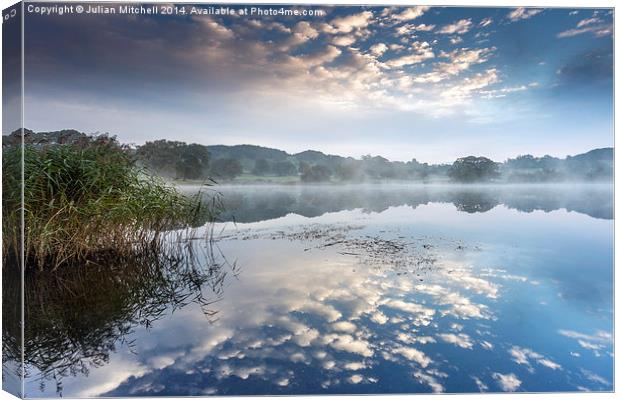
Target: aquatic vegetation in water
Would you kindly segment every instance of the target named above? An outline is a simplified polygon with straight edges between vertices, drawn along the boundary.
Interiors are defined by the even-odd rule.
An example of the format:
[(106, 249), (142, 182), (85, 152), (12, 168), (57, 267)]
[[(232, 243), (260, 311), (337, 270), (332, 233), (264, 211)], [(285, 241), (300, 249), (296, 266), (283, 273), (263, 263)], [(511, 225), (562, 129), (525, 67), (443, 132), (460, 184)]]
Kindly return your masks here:
[(421, 282), (423, 273), (437, 270), (438, 251), (440, 247), (444, 251), (462, 251), (469, 248), (475, 251), (481, 250), (477, 245), (466, 245), (463, 241), (441, 238), (403, 236), (395, 232), (380, 231), (377, 235), (363, 235), (354, 233), (363, 229), (364, 225), (342, 224), (323, 225), (302, 225), (287, 229), (281, 229), (277, 231), (249, 229), (243, 230), (218, 238), (220, 240), (254, 240), (258, 239), (283, 240), (307, 242), (310, 246), (303, 251), (322, 250), (334, 247), (339, 255), (356, 257), (360, 266), (364, 265), (374, 267), (383, 268), (387, 267), (399, 274), (415, 273)]
[[(138, 326), (151, 328), (156, 321), (190, 304), (199, 304), (207, 321), (215, 322), (219, 316), (215, 304), (223, 295), (225, 282), (239, 273), (236, 264), (228, 262), (211, 242), (186, 241), (179, 233), (167, 233), (160, 245), (121, 257), (115, 257), (105, 264), (88, 264), (64, 265), (55, 271), (26, 271), (24, 285), (24, 317), (28, 323), (24, 325), (24, 360), (26, 368), (26, 378), (37, 378), (43, 386), (46, 381), (55, 382), (57, 393), (62, 394), (64, 377), (89, 374), (89, 370), (108, 363), (111, 355), (122, 347), (133, 348), (134, 343), (127, 339)], [(3, 309), (3, 332), (4, 354), (6, 358), (18, 360), (21, 356), (20, 307), (13, 307), (5, 302)], [(20, 288), (21, 275), (17, 269), (4, 270), (3, 290), (9, 297)]]

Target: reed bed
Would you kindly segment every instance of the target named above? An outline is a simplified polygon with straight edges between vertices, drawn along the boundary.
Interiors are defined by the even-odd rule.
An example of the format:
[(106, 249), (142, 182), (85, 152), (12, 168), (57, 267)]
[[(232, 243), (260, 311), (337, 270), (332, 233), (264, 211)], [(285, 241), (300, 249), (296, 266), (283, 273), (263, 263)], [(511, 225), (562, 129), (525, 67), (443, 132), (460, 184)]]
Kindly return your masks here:
[[(194, 196), (185, 196), (159, 179), (151, 176), (135, 166), (129, 151), (111, 138), (99, 137), (78, 143), (40, 146), (30, 144), (23, 146), (11, 146), (3, 149), (3, 258), (5, 266), (17, 265), (21, 248), (21, 220), (20, 211), (23, 206), (25, 227), (24, 238), (24, 254), (27, 268), (48, 269), (55, 270), (64, 264), (78, 265), (82, 262), (100, 262), (116, 257), (127, 257), (150, 246), (157, 247), (166, 231), (200, 225), (214, 219), (218, 212), (216, 203), (208, 207), (202, 203), (200, 193)], [(22, 148), (23, 152), (23, 203), (21, 194)]]
[[(63, 377), (88, 373), (89, 369), (106, 363), (117, 345), (132, 345), (123, 341), (139, 325), (148, 327), (167, 314), (190, 304), (198, 304), (209, 321), (218, 318), (214, 303), (222, 298), (225, 279), (230, 274), (237, 276), (238, 270), (235, 263), (229, 263), (214, 243), (213, 222), (222, 209), (219, 195), (204, 196), (202, 191), (190, 196), (181, 193), (161, 180), (147, 174), (134, 164), (130, 151), (106, 136), (68, 144), (9, 146), (3, 148), (3, 270), (3, 361), (25, 362), (26, 376), (39, 375), (42, 385), (51, 380), (61, 395)], [(23, 248), (26, 268), (23, 275), (20, 271), (22, 212), (25, 220)], [(26, 323), (22, 326), (22, 306)]]

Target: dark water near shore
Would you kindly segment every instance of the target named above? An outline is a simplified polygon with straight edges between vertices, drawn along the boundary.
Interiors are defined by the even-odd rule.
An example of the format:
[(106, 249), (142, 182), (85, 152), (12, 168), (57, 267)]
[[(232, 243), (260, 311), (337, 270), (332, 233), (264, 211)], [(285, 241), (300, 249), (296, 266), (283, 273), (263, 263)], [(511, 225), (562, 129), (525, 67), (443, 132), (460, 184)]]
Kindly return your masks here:
[[(218, 238), (214, 258), (224, 258), (238, 267), (218, 282), (221, 287), (205, 314), (205, 306), (189, 299), (161, 312), (147, 325), (111, 319), (100, 324), (125, 324), (127, 329), (114, 336), (103, 360), (94, 366), (86, 351), (80, 362), (88, 366), (88, 376), (79, 370), (60, 379), (62, 396), (97, 396), (247, 394), (475, 392), (528, 391), (608, 391), (613, 389), (613, 191), (610, 185), (459, 187), (453, 186), (355, 185), (306, 187), (254, 186), (220, 188), (227, 211), (213, 230)], [(57, 396), (57, 382), (49, 378), (42, 387), (38, 367), (30, 365), (25, 394), (30, 397)], [(86, 328), (81, 346), (86, 348), (93, 339)], [(94, 311), (77, 307), (76, 313), (88, 314)]]

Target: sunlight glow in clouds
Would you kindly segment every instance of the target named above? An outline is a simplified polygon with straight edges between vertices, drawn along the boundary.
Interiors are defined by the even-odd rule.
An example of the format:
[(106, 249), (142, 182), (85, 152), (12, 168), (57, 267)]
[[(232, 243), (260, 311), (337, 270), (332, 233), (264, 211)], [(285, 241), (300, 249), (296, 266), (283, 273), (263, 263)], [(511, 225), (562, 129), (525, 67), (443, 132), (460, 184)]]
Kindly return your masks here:
[[(126, 141), (141, 142), (164, 137), (207, 144), (259, 144), (296, 152), (310, 148), (357, 157), (375, 150), (392, 159), (450, 160), (486, 145), (490, 156), (500, 159), (524, 152), (565, 155), (611, 144), (611, 10), (586, 10), (577, 16), (569, 10), (532, 8), (490, 9), (411, 7), (343, 7), (325, 7), (325, 16), (312, 18), (216, 16), (157, 17), (89, 16), (69, 19), (31, 16), (27, 28), (26, 72), (30, 79), (26, 94), (27, 128), (38, 130), (73, 128), (89, 131), (110, 131)], [(488, 144), (501, 131), (501, 143)], [(453, 143), (452, 153), (446, 154), (445, 143)], [(384, 141), (376, 143), (379, 130)], [(394, 150), (389, 143), (400, 143)]]

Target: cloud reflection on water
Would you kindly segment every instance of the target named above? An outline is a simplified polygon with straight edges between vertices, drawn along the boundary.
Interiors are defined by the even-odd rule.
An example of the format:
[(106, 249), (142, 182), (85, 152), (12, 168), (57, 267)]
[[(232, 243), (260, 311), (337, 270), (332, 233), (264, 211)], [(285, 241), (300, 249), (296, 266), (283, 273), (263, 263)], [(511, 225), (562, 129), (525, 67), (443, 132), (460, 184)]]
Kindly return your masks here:
[[(532, 390), (539, 388), (528, 374), (535, 367), (556, 374), (570, 373), (571, 379), (581, 379), (578, 384), (564, 385), (573, 389), (610, 388), (607, 379), (588, 369), (576, 371), (567, 366), (566, 361), (546, 355), (539, 347), (513, 342), (515, 337), (502, 333), (503, 325), (520, 316), (505, 313), (503, 302), (517, 291), (529, 290), (533, 298), (550, 283), (528, 275), (528, 270), (516, 271), (491, 262), (506, 249), (498, 244), (478, 246), (483, 240), (468, 243), (425, 232), (427, 222), (419, 217), (411, 230), (402, 229), (391, 221), (403, 222), (400, 208), (365, 217), (361, 212), (334, 213), (314, 222), (329, 227), (341, 218), (348, 222), (333, 231), (354, 241), (325, 247), (330, 235), (300, 240), (286, 234), (305, 229), (294, 215), (266, 224), (240, 224), (220, 245), (224, 254), (235, 254), (243, 270), (238, 278), (228, 282), (224, 300), (218, 303), (220, 319), (211, 324), (192, 306), (185, 307), (148, 330), (135, 333), (135, 355), (121, 349), (111, 356), (110, 363), (92, 371), (88, 379), (67, 379), (64, 393), (78, 396), (115, 395), (287, 393), (424, 392), (454, 391), (454, 385), (459, 384), (459, 391)], [(592, 350), (605, 350), (611, 342), (608, 333), (583, 334), (575, 330), (563, 329), (558, 334), (575, 342), (572, 351), (589, 344)], [(412, 261), (424, 258), (425, 263), (394, 263), (391, 259), (369, 257), (375, 247), (367, 245), (378, 232), (386, 240), (396, 243), (394, 257)], [(443, 205), (439, 211), (450, 215), (452, 226), (458, 226), (460, 220)], [(434, 208), (428, 207), (423, 215), (432, 220)], [(368, 226), (349, 228), (352, 219)], [(500, 363), (489, 369), (490, 361)], [(387, 244), (379, 243), (382, 252)], [(467, 383), (458, 379), (467, 376)]]

